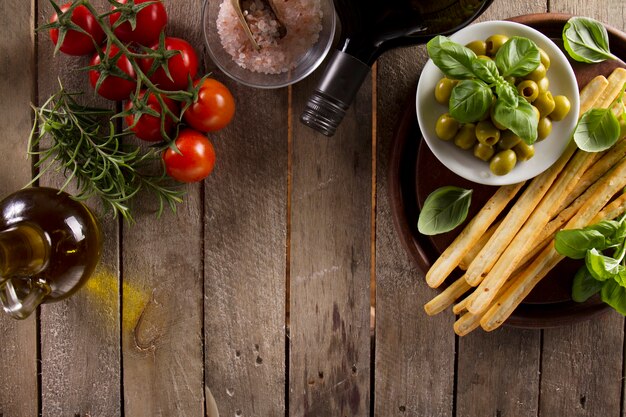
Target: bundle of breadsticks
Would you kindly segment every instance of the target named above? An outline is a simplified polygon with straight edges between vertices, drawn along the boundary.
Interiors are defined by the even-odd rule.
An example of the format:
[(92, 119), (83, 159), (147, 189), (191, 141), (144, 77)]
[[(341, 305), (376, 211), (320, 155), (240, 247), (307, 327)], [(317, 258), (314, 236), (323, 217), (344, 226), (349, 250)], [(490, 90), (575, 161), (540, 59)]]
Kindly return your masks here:
[[(427, 314), (434, 315), (454, 304), (452, 312), (459, 316), (454, 325), (455, 333), (464, 335), (481, 326), (486, 332), (496, 329), (506, 320), (540, 280), (564, 258), (554, 249), (554, 237), (559, 230), (581, 228), (604, 219), (614, 219), (626, 210), (626, 193), (621, 193), (626, 185), (626, 139), (622, 138), (606, 152), (590, 153), (579, 150), (572, 139), (558, 161), (546, 171), (528, 182), (500, 187), (437, 260), (426, 274), (426, 282), (432, 287), (439, 287), (457, 267), (464, 271), (463, 275), (449, 284), (447, 288), (424, 306)], [(615, 101), (624, 91), (626, 80), (626, 70), (618, 68), (607, 78), (598, 75), (580, 93), (580, 115), (592, 108), (607, 108), (613, 105), (612, 110), (619, 116), (623, 108)], [(514, 198), (518, 198), (506, 213), (502, 212)]]

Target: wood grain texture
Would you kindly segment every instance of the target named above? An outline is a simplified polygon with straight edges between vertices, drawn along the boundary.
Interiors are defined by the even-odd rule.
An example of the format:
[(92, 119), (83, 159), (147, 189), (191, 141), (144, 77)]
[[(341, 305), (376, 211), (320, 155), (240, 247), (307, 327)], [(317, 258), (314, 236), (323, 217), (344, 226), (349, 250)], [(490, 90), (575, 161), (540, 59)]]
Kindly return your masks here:
[[(99, 201), (92, 199), (87, 204), (96, 211), (102, 227), (104, 241), (101, 260), (94, 274), (83, 288), (69, 299), (57, 303), (43, 305), (41, 309), (42, 405), (43, 416), (56, 416), (64, 413), (72, 415), (98, 415), (121, 416), (121, 373), (119, 287), (119, 222), (109, 214), (105, 214)], [(71, 57), (60, 53), (53, 57), (54, 46), (45, 32), (38, 36), (38, 80), (39, 102), (42, 103), (59, 89), (58, 79), (68, 91), (85, 91), (81, 103), (114, 109), (114, 104), (95, 96), (87, 80), (87, 73), (78, 69), (88, 65), (88, 57)], [(40, 179), (40, 184), (60, 188), (66, 179), (61, 173), (50, 171)], [(38, 1), (38, 24), (45, 23), (53, 11), (48, 1)], [(100, 0), (91, 2), (102, 11), (107, 10), (106, 1)], [(67, 191), (71, 193), (75, 189), (70, 186)]]
[(375, 409), (377, 416), (451, 416), (453, 411), (453, 395), (455, 339), (452, 329), (452, 316), (446, 313), (432, 318), (425, 315), (423, 305), (437, 293), (425, 284), (423, 274), (408, 257), (394, 228), (388, 196), (388, 168), (390, 146), (395, 126), (407, 100), (407, 93), (412, 90), (427, 59), (425, 47), (421, 46), (391, 51), (379, 58), (377, 66), (377, 94), (376, 257)]
[[(561, 328), (544, 330), (542, 361), (540, 414), (544, 416), (555, 415), (582, 416), (619, 416), (621, 407), (620, 398), (623, 389), (624, 319), (615, 313), (591, 321)], [(591, 17), (622, 30), (625, 30), (626, 3), (620, 0), (606, 0), (591, 2), (582, 2), (570, 0), (551, 0), (550, 11)]]
[(221, 416), (285, 416), (285, 318), (287, 174), (288, 122), (287, 114), (288, 92), (286, 88), (277, 90), (257, 90), (237, 85), (216, 71), (215, 76), (231, 88), (237, 103), (236, 115), (231, 125), (223, 131), (213, 135), (217, 158), (215, 171), (205, 182), (205, 380), (215, 399)]
[(290, 359), (289, 391), (291, 416), (368, 416), (370, 405), (370, 344), (369, 317), (371, 180), (371, 107), (371, 77), (367, 77), (335, 136), (327, 138), (300, 123), (298, 119), (306, 101), (317, 84), (321, 71), (315, 76), (293, 87), (292, 185), (291, 204)]
[[(540, 361), (540, 342), (541, 332), (537, 330), (521, 331), (517, 329), (504, 329), (498, 332), (486, 335), (479, 329), (476, 335), (460, 338), (458, 352), (457, 397), (457, 414), (468, 417), (489, 415), (502, 416), (533, 416), (537, 414)], [(548, 8), (545, 1), (537, 0), (522, 2), (511, 2), (503, 0), (495, 0), (480, 20), (504, 19), (510, 17), (524, 14), (545, 12)]]
[[(28, 0), (18, 2), (3, 2), (0, 15), (0, 105), (0, 124), (3, 128), (4, 157), (0, 167), (0, 200), (23, 186), (31, 179), (31, 168), (25, 157), (26, 144), (31, 125), (31, 117), (30, 104), (34, 98), (36, 91), (33, 81), (34, 73), (34, 42), (32, 30), (34, 19), (34, 4)], [(36, 314), (23, 321), (18, 321), (1, 312), (0, 319), (0, 415), (20, 417), (36, 416), (38, 412), (37, 364), (37, 331)]]
[[(146, 195), (137, 201), (137, 224), (123, 228), (122, 348), (123, 360), (124, 412), (126, 416), (173, 416), (198, 417), (204, 415), (203, 355), (202, 350), (203, 260), (202, 243), (203, 205), (201, 199), (201, 184), (186, 185), (188, 193), (175, 214), (168, 210), (159, 218), (155, 217), (156, 201)], [(165, 2), (169, 17), (166, 35), (184, 38), (198, 51), (203, 51), (202, 33), (200, 29), (201, 1), (197, 0)]]

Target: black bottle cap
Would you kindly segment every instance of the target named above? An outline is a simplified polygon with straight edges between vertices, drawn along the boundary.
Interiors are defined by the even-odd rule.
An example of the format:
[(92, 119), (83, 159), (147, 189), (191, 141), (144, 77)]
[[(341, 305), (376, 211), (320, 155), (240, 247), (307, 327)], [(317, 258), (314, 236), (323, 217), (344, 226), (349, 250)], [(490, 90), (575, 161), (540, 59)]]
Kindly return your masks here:
[(336, 51), (328, 65), (320, 83), (309, 99), (300, 118), (301, 122), (327, 136), (333, 136), (370, 69), (368, 65), (354, 57), (341, 51)]

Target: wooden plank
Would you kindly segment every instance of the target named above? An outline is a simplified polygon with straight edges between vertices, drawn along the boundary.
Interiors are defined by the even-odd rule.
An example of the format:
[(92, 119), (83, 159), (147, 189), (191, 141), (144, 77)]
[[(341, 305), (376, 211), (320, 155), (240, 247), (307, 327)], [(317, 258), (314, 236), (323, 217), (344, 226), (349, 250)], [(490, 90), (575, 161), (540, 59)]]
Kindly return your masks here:
[[(150, 198), (142, 198), (137, 201), (137, 224), (123, 228), (122, 253), (124, 277), (122, 305), (122, 342), (123, 366), (124, 414), (130, 416), (204, 416), (203, 358), (202, 347), (202, 306), (203, 302), (202, 223), (203, 209), (200, 183), (187, 186), (188, 193), (183, 204), (179, 205), (176, 215), (168, 210), (159, 219), (155, 219), (156, 201)], [(203, 49), (202, 33), (200, 29), (201, 0), (166, 1), (168, 16), (167, 35), (186, 39), (200, 53)]]
[[(488, 414), (498, 416), (535, 416), (537, 412), (539, 381), (541, 332), (537, 330), (522, 331), (518, 329), (505, 329), (492, 334), (481, 334), (482, 330), (477, 330), (477, 334), (459, 339), (457, 387), (457, 414), (465, 416), (483, 416)], [(545, 12), (547, 7), (545, 1), (539, 0), (524, 2), (510, 2), (502, 0), (495, 0), (480, 20), (502, 19), (518, 15)]]
[(291, 416), (367, 416), (370, 408), (370, 363), (369, 314), (371, 182), (371, 77), (367, 77), (335, 136), (329, 139), (298, 122), (298, 118), (306, 100), (317, 84), (320, 73), (293, 87), (293, 112), (291, 217), (290, 342), (289, 403)]
[[(31, 115), (30, 104), (35, 96), (34, 69), (35, 60), (33, 31), (34, 19), (34, 2), (21, 1), (19, 2), (3, 2), (0, 17), (0, 98), (0, 124), (3, 128), (3, 140), (5, 147), (3, 162), (0, 166), (0, 199), (24, 186), (31, 178), (30, 164), (25, 158), (26, 142), (31, 126)], [(24, 417), (38, 415), (37, 363), (37, 323), (35, 315), (23, 321), (18, 321), (1, 312), (0, 317), (0, 359), (0, 415)]]
[[(44, 305), (41, 310), (42, 412), (44, 416), (68, 413), (72, 415), (121, 415), (121, 392), (119, 284), (119, 222), (109, 214), (105, 214), (98, 200), (89, 200), (88, 205), (95, 210), (102, 226), (104, 241), (101, 261), (94, 275), (79, 292), (69, 299), (58, 303)], [(81, 99), (82, 103), (104, 107), (113, 107), (113, 103), (97, 98), (87, 80), (86, 72), (78, 70), (88, 64), (89, 57), (70, 57), (61, 53), (53, 57), (54, 46), (45, 32), (38, 36), (38, 96), (41, 104), (59, 89), (58, 79), (70, 91), (82, 91), (86, 93)], [(40, 180), (40, 184), (59, 188), (66, 181), (62, 174), (51, 171)], [(38, 1), (39, 25), (44, 24), (54, 11), (48, 1)], [(102, 11), (107, 9), (107, 1), (100, 0), (91, 2)]]
[[(592, 321), (556, 329), (545, 329), (544, 334), (542, 358), (540, 415), (599, 416), (620, 415), (621, 402), (620, 398), (623, 388), (623, 369), (624, 319), (617, 314), (613, 313)], [(620, 0), (606, 0), (595, 2), (585, 2), (569, 0), (554, 0), (549, 3), (551, 12), (561, 12), (591, 17), (621, 29), (625, 28), (626, 5)]]
[(285, 412), (285, 302), (287, 179), (287, 114), (288, 100), (287, 89), (264, 91), (238, 86), (223, 75), (215, 74), (233, 90), (237, 104), (237, 114), (231, 125), (223, 132), (213, 135), (217, 158), (215, 171), (205, 183), (205, 326), (206, 388), (212, 390), (221, 416), (282, 416)]
[(427, 57), (424, 46), (389, 51), (377, 61), (377, 100), (376, 213), (376, 318), (375, 347), (375, 414), (382, 416), (453, 416), (453, 393), (455, 338), (452, 330), (453, 318), (448, 313), (430, 318), (425, 315), (423, 305), (437, 293), (425, 284), (423, 275), (409, 258), (399, 239), (393, 224), (388, 195), (388, 167), (390, 147), (395, 125), (403, 111), (408, 94), (414, 87)]

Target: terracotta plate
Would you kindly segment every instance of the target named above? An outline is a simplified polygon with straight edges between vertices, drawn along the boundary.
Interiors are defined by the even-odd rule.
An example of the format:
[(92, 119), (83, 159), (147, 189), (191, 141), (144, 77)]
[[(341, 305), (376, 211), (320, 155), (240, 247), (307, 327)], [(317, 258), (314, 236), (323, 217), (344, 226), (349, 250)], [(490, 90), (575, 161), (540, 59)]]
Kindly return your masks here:
[[(420, 208), (428, 194), (437, 188), (446, 185), (455, 185), (474, 190), (469, 218), (473, 217), (495, 191), (496, 187), (485, 186), (467, 181), (448, 170), (436, 159), (422, 139), (416, 118), (414, 102), (415, 94), (414, 89), (408, 97), (404, 112), (396, 128), (391, 147), (389, 173), (389, 191), (394, 223), (406, 249), (419, 268), (425, 272), (462, 228), (445, 234), (430, 237), (419, 234), (416, 226)], [(560, 263), (531, 293), (507, 321), (508, 325), (527, 328), (538, 328), (553, 327), (589, 319), (610, 309), (596, 297), (584, 303), (576, 303), (571, 300), (570, 293), (573, 275), (581, 264), (575, 261), (565, 260)], [(560, 44), (562, 28), (570, 16), (561, 14), (532, 14), (509, 19), (530, 26), (540, 31)], [(618, 66), (626, 67), (623, 62), (607, 61), (600, 64), (584, 64), (572, 62), (580, 88), (598, 74), (607, 76)], [(612, 53), (620, 57), (626, 56), (626, 34), (608, 27), (610, 46)], [(458, 277), (462, 271), (456, 271)]]

